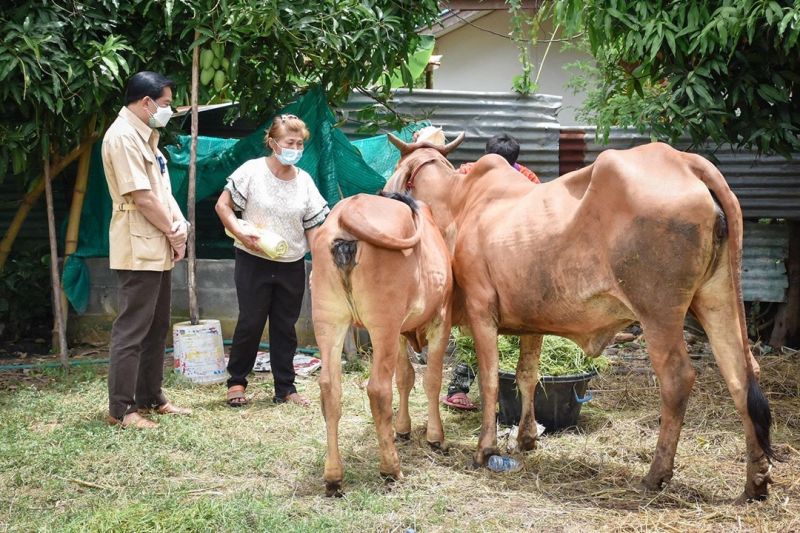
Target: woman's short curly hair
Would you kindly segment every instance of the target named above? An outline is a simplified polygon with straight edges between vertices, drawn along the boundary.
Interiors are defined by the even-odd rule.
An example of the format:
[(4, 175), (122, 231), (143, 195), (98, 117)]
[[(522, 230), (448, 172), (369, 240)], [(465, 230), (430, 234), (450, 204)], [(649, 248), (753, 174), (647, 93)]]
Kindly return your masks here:
[(275, 117), (264, 139), (265, 146), (270, 138), (277, 140), (282, 138), (289, 134), (295, 134), (301, 136), (305, 142), (310, 138), (310, 133), (304, 121), (295, 115), (283, 114)]

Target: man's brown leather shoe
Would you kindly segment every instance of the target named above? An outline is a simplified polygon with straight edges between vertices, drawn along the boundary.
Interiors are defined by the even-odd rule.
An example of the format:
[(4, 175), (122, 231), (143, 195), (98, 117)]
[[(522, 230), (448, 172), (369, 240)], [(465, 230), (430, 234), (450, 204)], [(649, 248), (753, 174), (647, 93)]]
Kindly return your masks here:
[(109, 415), (107, 417), (107, 422), (111, 425), (118, 425), (124, 428), (132, 427), (138, 429), (148, 429), (157, 428), (158, 424), (142, 416), (137, 411), (126, 415), (120, 420)]
[(139, 414), (149, 414), (153, 413), (161, 415), (191, 415), (193, 410), (176, 406), (170, 402), (168, 402), (155, 408), (139, 409)]

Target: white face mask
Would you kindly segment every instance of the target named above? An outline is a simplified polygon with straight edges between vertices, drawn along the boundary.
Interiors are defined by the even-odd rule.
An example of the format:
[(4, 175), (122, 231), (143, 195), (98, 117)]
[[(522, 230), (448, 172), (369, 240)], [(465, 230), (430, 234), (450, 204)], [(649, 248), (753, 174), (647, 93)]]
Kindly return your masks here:
[(278, 144), (277, 141), (274, 141), (276, 146), (281, 149), (281, 153), (277, 153), (277, 149), (275, 152), (275, 155), (277, 159), (281, 164), (286, 165), (293, 165), (297, 163), (301, 158), (303, 154), (303, 149), (295, 149), (283, 147)]
[(158, 105), (154, 100), (153, 102), (157, 108), (156, 113), (150, 113), (149, 109), (150, 117), (148, 121), (148, 125), (153, 128), (164, 128), (173, 114), (173, 111), (170, 105), (162, 107)]

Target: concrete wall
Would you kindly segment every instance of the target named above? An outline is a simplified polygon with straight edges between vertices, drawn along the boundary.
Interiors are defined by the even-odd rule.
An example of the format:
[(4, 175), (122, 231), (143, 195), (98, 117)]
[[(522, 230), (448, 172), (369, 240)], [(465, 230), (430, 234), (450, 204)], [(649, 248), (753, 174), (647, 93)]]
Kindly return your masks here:
[[(437, 90), (482, 91), (511, 91), (514, 76), (521, 74), (518, 46), (507, 38), (493, 34), (508, 35), (510, 28), (509, 13), (500, 9), (475, 20), (471, 25), (465, 25), (436, 39), (435, 54), (442, 54), (441, 66), (433, 72), (433, 88)], [(592, 60), (591, 56), (574, 50), (562, 51), (562, 43), (553, 43), (547, 55), (539, 82), (538, 93), (563, 96), (563, 105), (558, 117), (562, 126), (576, 125), (575, 112), (585, 98), (584, 94), (575, 95), (566, 85), (570, 78), (577, 73), (576, 69), (564, 70), (565, 65), (580, 60)], [(531, 51), (534, 78), (547, 48), (547, 43), (538, 43)], [(547, 39), (553, 34), (552, 26), (547, 22), (542, 29), (540, 39)]]
[[(112, 323), (117, 313), (117, 275), (108, 268), (108, 258), (86, 259), (90, 271), (91, 287), (90, 303), (86, 313), (79, 315), (71, 310), (69, 328), (70, 338), (84, 342), (108, 342)], [(221, 323), (225, 340), (232, 338), (238, 314), (238, 307), (234, 281), (234, 260), (208, 260), (202, 259), (197, 261), (198, 302), (201, 319), (218, 319)], [(172, 289), (172, 323), (188, 320), (187, 262), (183, 261), (173, 270)], [(296, 326), (299, 346), (315, 346), (308, 288), (304, 297), (300, 318)], [(306, 262), (306, 287), (311, 266), (310, 262)], [(264, 340), (269, 340), (265, 331)]]

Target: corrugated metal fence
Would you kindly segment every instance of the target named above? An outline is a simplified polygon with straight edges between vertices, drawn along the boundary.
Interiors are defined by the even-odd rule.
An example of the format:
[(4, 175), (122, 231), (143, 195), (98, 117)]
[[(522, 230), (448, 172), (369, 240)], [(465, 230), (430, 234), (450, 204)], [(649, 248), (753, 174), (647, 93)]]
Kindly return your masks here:
[(743, 256), (742, 261), (742, 279), (743, 297), (745, 301), (780, 302), (785, 301), (788, 287), (788, 280), (785, 260), (788, 255), (788, 226), (780, 224), (760, 224), (753, 222), (746, 222), (744, 229)]
[[(456, 167), (463, 162), (474, 161), (484, 154), (486, 141), (498, 133), (510, 133), (520, 141), (521, 149), (520, 162), (533, 170), (543, 179), (553, 179), (559, 175), (558, 151), (559, 141), (559, 125), (556, 114), (561, 105), (561, 96), (539, 95), (523, 97), (515, 93), (495, 93), (425, 90), (416, 90), (412, 93), (407, 90), (398, 90), (391, 105), (401, 114), (428, 118), (433, 124), (442, 127), (448, 139), (452, 141), (462, 130), (467, 134), (461, 146), (448, 157)], [(341, 110), (349, 120), (342, 129), (352, 138), (358, 137), (356, 130), (360, 125), (355, 118), (356, 111), (375, 102), (366, 96), (355, 93)]]

